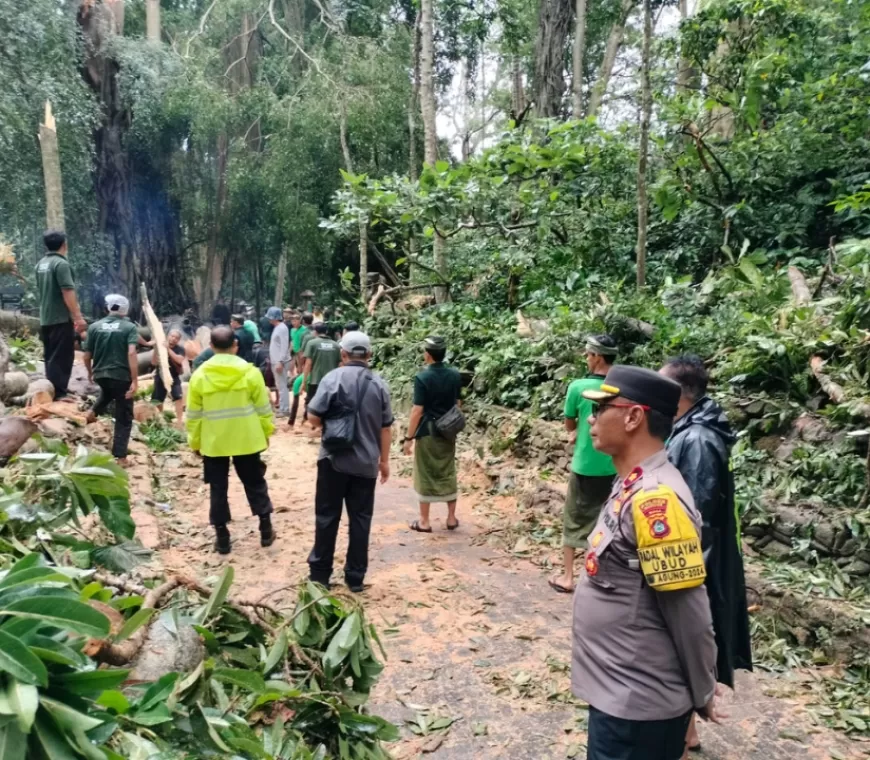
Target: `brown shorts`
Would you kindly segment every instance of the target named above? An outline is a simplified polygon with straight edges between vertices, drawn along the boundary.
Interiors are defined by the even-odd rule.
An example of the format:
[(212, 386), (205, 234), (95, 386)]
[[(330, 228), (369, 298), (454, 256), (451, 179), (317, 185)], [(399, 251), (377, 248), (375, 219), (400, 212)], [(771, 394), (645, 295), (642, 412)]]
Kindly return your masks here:
[(582, 476), (571, 471), (563, 514), (563, 545), (577, 549), (584, 548), (589, 534), (595, 526), (602, 506), (608, 498), (613, 485), (614, 476)]

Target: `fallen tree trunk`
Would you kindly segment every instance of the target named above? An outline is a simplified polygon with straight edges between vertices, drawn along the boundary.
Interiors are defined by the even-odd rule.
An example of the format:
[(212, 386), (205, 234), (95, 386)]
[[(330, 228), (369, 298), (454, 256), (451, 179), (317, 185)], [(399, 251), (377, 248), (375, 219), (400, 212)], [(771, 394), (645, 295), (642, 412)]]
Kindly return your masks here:
[(10, 416), (0, 420), (0, 464), (5, 464), (8, 459), (16, 454), (23, 445), (37, 431), (37, 425), (27, 418)]
[(138, 374), (140, 377), (151, 373), (154, 369), (152, 362), (153, 360), (153, 350), (145, 351), (138, 354)]
[(27, 373), (16, 371), (5, 373), (0, 380), (0, 400), (6, 402), (10, 402), (12, 398), (26, 394), (30, 383)]
[(140, 295), (143, 313), (151, 330), (154, 342), (154, 348), (157, 352), (158, 362), (158, 368), (165, 387), (168, 389), (172, 387), (172, 380), (169, 368), (169, 360), (166, 345), (166, 336), (162, 324), (156, 315), (149, 301), (144, 282), (140, 288)]
[(7, 334), (11, 334), (26, 331), (36, 334), (39, 334), (40, 323), (39, 318), (5, 310), (0, 310), (0, 332)]
[(812, 296), (804, 276), (795, 266), (789, 266), (787, 271), (791, 286), (792, 294), (796, 305), (801, 306), (809, 304), (812, 300)]
[(824, 392), (826, 393), (833, 403), (838, 405), (845, 404), (848, 406), (853, 415), (864, 417), (870, 419), (870, 404), (863, 402), (848, 402), (844, 388), (823, 373), (824, 361), (819, 355), (814, 355), (810, 361), (810, 366), (813, 374)]

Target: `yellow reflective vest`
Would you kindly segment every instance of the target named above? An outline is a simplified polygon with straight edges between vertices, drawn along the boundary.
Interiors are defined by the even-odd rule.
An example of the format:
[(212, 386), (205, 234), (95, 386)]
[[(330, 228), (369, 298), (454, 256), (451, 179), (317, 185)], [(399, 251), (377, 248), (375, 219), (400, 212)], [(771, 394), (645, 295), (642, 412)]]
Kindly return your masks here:
[(272, 408), (262, 374), (255, 366), (232, 354), (216, 354), (193, 373), (189, 385), (186, 423), (190, 448), (210, 457), (238, 456), (260, 452), (267, 448), (269, 438), (274, 431)]

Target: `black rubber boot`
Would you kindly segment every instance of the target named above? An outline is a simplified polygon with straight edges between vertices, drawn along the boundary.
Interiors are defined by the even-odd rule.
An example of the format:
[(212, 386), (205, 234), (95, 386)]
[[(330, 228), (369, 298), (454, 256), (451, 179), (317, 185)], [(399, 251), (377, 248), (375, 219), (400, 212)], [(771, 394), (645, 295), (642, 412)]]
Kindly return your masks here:
[(261, 537), (260, 541), (261, 547), (267, 547), (272, 545), (275, 541), (276, 535), (272, 526), (270, 516), (266, 515), (260, 517), (260, 531)]
[(215, 545), (215, 550), (219, 553), (225, 555), (231, 553), (231, 541), (230, 534), (226, 526), (227, 525), (219, 525), (215, 527), (216, 536)]

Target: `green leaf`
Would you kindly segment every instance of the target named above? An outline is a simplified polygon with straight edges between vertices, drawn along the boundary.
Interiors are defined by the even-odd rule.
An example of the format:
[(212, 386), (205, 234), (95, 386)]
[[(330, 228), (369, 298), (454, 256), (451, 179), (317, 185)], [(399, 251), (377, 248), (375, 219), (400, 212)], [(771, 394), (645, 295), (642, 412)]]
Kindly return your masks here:
[(223, 741), (218, 733), (211, 725), (205, 715), (201, 706), (198, 702), (190, 712), (190, 720), (195, 736), (201, 741), (210, 741), (214, 749), (231, 754), (231, 750)]
[(118, 537), (129, 540), (135, 536), (136, 525), (130, 514), (130, 505), (128, 499), (121, 497), (110, 498), (103, 496), (95, 496), (94, 500), (102, 521), (108, 530)]
[(38, 552), (30, 552), (14, 563), (7, 573), (7, 577), (11, 576), (28, 569), (39, 566), (43, 563), (43, 556)]
[(66, 704), (62, 702), (41, 695), (41, 705), (49, 711), (59, 725), (65, 729), (72, 731), (79, 731), (86, 732), (103, 724), (104, 721), (88, 715), (72, 708)]
[(70, 577), (51, 568), (47, 567), (32, 567), (21, 571), (13, 575), (8, 575), (0, 584), (0, 590), (4, 590), (15, 587), (24, 585), (42, 583), (58, 583), (70, 584), (72, 580)]
[(101, 693), (99, 697), (96, 701), (97, 704), (108, 709), (112, 710), (119, 715), (125, 715), (130, 709), (130, 702), (122, 692), (115, 690), (108, 690)]
[(323, 656), (324, 665), (333, 669), (338, 669), (343, 661), (350, 651), (360, 634), (360, 620), (358, 612), (352, 612), (345, 620), (337, 633), (330, 642), (326, 652)]
[(4, 760), (25, 760), (27, 747), (27, 736), (21, 730), (17, 721), (9, 720), (0, 726), (0, 757)]
[(0, 611), (0, 614), (10, 614), (15, 616), (42, 620), (47, 624), (96, 638), (102, 638), (108, 635), (110, 628), (109, 620), (105, 615), (86, 604), (74, 600), (43, 596), (36, 596), (15, 601)]
[(260, 674), (250, 671), (238, 669), (222, 668), (216, 668), (213, 672), (212, 677), (220, 681), (240, 686), (247, 690), (258, 694), (263, 693), (266, 689), (265, 682)]
[(115, 642), (121, 642), (127, 639), (150, 620), (157, 610), (153, 608), (144, 608), (139, 610), (127, 619), (115, 638)]
[(217, 654), (220, 650), (220, 643), (213, 633), (204, 627), (197, 625), (193, 625), (194, 630), (202, 637), (205, 646), (209, 654)]
[(94, 548), (91, 554), (94, 563), (102, 566), (114, 572), (127, 572), (150, 559), (152, 552), (144, 547), (137, 541), (126, 541), (120, 544)]
[(180, 674), (173, 672), (165, 675), (149, 686), (145, 693), (142, 697), (137, 706), (139, 710), (146, 711), (166, 701), (173, 690), (176, 682), (179, 678)]
[(45, 710), (40, 710), (37, 715), (33, 731), (34, 741), (45, 760), (79, 760), (78, 755), (60, 730), (50, 714)]
[[(10, 678), (6, 688), (5, 695), (8, 702), (17, 717), (17, 723), (22, 732), (26, 734), (30, 732), (39, 706), (39, 693), (37, 687), (30, 684), (22, 683), (14, 678)], [(0, 752), (0, 757), (5, 759), (5, 755)]]
[(48, 674), (44, 664), (21, 640), (0, 629), (0, 670), (5, 671), (20, 681), (27, 684), (48, 685)]
[(266, 752), (261, 744), (253, 740), (241, 738), (230, 738), (228, 742), (230, 746), (242, 752), (247, 756), (257, 758), (262, 758), (262, 760), (272, 760), (273, 756)]
[(85, 696), (96, 696), (107, 690), (111, 690), (116, 688), (126, 681), (130, 671), (126, 670), (109, 669), (107, 670), (99, 670), (62, 674), (53, 677), (52, 684), (57, 684), (70, 693)]
[(281, 631), (268, 654), (264, 667), (264, 674), (267, 675), (272, 671), (285, 656), (288, 648), (288, 639), (285, 631)]
[(47, 636), (32, 634), (26, 639), (31, 651), (44, 661), (75, 667), (82, 666), (85, 657), (72, 648)]
[(439, 173), (444, 173), (448, 171), (450, 167), (449, 163), (447, 161), (439, 160), (435, 162), (435, 170)]
[(757, 290), (763, 289), (765, 283), (765, 279), (759, 268), (748, 258), (741, 258), (738, 262), (737, 266), (748, 282)]
[(227, 566), (217, 583), (209, 599), (203, 609), (197, 616), (199, 622), (205, 622), (219, 610), (225, 601), (234, 577), (234, 570), (232, 566)]

